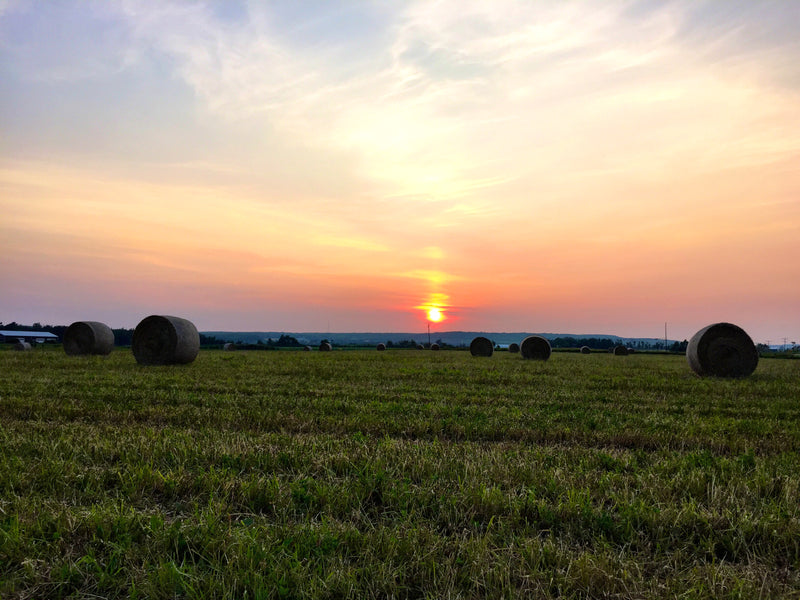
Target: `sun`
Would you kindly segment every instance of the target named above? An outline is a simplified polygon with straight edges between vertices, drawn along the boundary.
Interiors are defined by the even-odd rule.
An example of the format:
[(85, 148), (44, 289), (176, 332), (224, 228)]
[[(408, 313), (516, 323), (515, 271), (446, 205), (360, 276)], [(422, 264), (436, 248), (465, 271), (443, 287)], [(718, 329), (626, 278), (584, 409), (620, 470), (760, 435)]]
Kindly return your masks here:
[(439, 322), (443, 320), (444, 316), (439, 308), (433, 307), (428, 309), (427, 314), (428, 320), (434, 322)]

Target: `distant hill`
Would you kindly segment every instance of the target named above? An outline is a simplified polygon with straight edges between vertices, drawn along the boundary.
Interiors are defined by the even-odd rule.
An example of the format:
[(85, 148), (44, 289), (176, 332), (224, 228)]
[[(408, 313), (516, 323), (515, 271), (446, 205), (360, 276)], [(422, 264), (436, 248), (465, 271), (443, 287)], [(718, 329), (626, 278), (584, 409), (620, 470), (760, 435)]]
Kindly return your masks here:
[[(428, 332), (354, 332), (338, 333), (274, 331), (258, 332), (204, 331), (203, 335), (212, 336), (225, 341), (255, 344), (259, 341), (265, 342), (269, 339), (276, 340), (282, 335), (290, 335), (303, 344), (316, 345), (326, 338), (334, 345), (359, 345), (370, 346), (390, 341), (394, 343), (411, 340), (421, 344), (428, 341)], [(636, 345), (640, 342), (646, 345), (664, 344), (663, 338), (645, 338), (623, 337), (607, 334), (573, 334), (526, 332), (474, 332), (458, 331), (436, 332), (432, 331), (430, 335), (431, 341), (440, 341), (453, 346), (468, 346), (473, 339), (478, 336), (487, 337), (495, 343), (503, 346), (520, 342), (529, 335), (539, 335), (552, 341), (558, 338), (574, 338), (578, 340), (591, 339), (609, 339), (617, 343), (628, 345)], [(668, 344), (677, 341), (669, 339)]]

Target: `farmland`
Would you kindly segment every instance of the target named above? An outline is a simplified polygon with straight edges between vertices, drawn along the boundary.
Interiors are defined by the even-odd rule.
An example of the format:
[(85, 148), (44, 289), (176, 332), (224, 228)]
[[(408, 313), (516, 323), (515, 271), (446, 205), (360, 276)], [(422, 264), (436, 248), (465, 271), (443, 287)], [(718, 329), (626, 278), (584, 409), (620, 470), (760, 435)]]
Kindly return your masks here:
[(242, 352), (202, 351), (194, 364), (168, 367), (141, 367), (125, 349), (104, 357), (67, 357), (58, 349), (0, 354), (0, 598), (84, 597), (427, 598), (597, 597), (770, 598), (800, 596), (800, 361), (762, 360), (753, 376), (739, 380), (697, 378), (681, 356), (554, 354), (548, 362), (526, 361), (505, 352), (481, 359), (457, 351)]

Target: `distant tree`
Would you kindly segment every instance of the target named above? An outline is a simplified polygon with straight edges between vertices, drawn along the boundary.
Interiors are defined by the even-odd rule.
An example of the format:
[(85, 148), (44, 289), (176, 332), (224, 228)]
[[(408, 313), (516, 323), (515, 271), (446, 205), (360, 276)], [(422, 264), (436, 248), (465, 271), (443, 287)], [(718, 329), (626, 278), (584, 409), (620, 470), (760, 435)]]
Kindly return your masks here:
[[(417, 343), (413, 340), (402, 340), (404, 341), (395, 342), (392, 346), (396, 348), (407, 349), (416, 349)], [(387, 347), (389, 347), (388, 344), (387, 342)]]
[(292, 336), (286, 335), (287, 334), (282, 334), (276, 343), (281, 347), (301, 347), (302, 345), (297, 339)]
[(688, 340), (685, 340), (681, 342), (675, 342), (669, 347), (669, 351), (678, 353), (681, 352), (685, 353), (688, 346)]
[(133, 329), (118, 328), (120, 329), (112, 329), (114, 335), (115, 341), (115, 345), (120, 346), (130, 346), (132, 343), (132, 339), (134, 331)]
[(218, 338), (214, 336), (210, 336), (202, 334), (199, 334), (200, 342), (200, 346), (222, 346), (226, 341)]
[[(276, 341), (271, 338), (267, 339), (266, 345), (272, 348), (287, 347), (302, 347), (302, 344), (295, 338), (286, 334), (282, 334)], [(263, 343), (260, 340), (259, 343)]]

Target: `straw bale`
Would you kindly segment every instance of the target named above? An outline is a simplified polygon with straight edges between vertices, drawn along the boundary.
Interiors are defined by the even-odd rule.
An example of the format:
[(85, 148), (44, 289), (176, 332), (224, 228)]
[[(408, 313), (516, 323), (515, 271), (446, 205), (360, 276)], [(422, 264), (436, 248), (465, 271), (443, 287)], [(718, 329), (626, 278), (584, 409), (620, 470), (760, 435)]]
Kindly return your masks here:
[(583, 354), (589, 354), (591, 353), (591, 349), (587, 346), (582, 346), (580, 349), (580, 353)]
[(511, 353), (517, 353), (521, 350), (519, 344), (515, 343), (511, 343), (509, 346), (508, 351)]
[(741, 328), (733, 324), (722, 322), (709, 325), (698, 331), (691, 339), (688, 345), (686, 355), (690, 367), (697, 375), (736, 378), (749, 376), (756, 368), (759, 358), (756, 347), (749, 335)]
[(490, 357), (493, 355), (494, 347), (492, 342), (487, 337), (478, 336), (471, 341), (470, 348), (470, 352), (472, 356), (483, 357)]
[(137, 362), (142, 365), (154, 365), (187, 364), (193, 362), (199, 351), (199, 334), (194, 324), (186, 319), (172, 316), (151, 315), (141, 321), (134, 331), (132, 342), (132, 350)]
[(525, 338), (520, 345), (520, 352), (522, 357), (526, 359), (541, 360), (545, 361), (549, 359), (552, 351), (551, 346), (548, 340), (541, 336), (532, 335)]
[(115, 341), (113, 331), (105, 323), (90, 321), (79, 321), (73, 323), (68, 327), (63, 336), (63, 347), (67, 355), (73, 356), (84, 355), (109, 355), (113, 350)]
[(376, 349), (378, 351), (385, 351), (386, 349), (386, 345), (383, 343), (378, 343)]
[(31, 351), (32, 347), (30, 343), (25, 341), (17, 341), (13, 346), (13, 350), (18, 351), (24, 352)]

